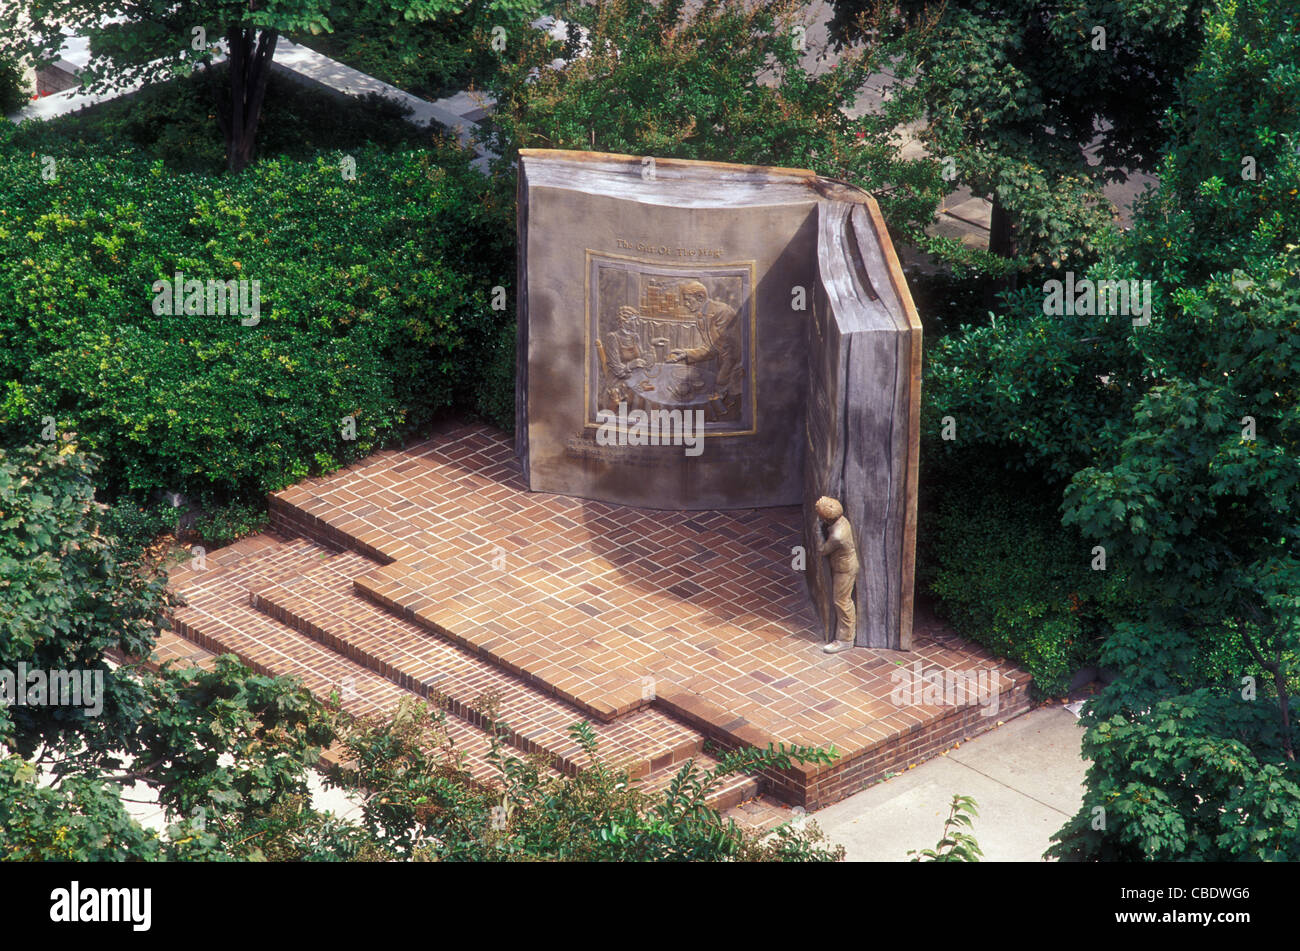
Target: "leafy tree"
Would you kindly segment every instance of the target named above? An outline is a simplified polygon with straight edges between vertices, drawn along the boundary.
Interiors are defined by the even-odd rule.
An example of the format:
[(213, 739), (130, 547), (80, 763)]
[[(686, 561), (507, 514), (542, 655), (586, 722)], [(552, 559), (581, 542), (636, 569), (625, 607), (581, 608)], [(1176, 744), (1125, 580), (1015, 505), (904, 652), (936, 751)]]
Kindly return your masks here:
[(39, 670), (82, 670), (104, 677), (105, 687), (103, 716), (90, 719), (67, 707), (0, 704), (0, 741), (23, 755), (32, 756), (42, 745), (56, 748), (65, 732), (121, 733), (127, 712), (140, 704), (140, 695), (133, 685), (114, 676), (103, 660), (108, 650), (132, 654), (147, 653), (168, 601), (161, 579), (140, 574), (115, 559), (110, 540), (98, 534), (98, 510), (94, 500), (93, 467), (70, 440), (0, 452), (0, 582), (6, 595), (0, 599), (0, 670), (17, 671), (20, 663)]
[(896, 5), (897, 17), (879, 19), (877, 0), (836, 0), (831, 32), (845, 43), (865, 38), (911, 50), (918, 68), (917, 91), (928, 107), (923, 137), (933, 154), (944, 157), (952, 180), (993, 201), (990, 250), (1039, 267), (1066, 259), (1081, 268), (1103, 251), (1109, 212), (1099, 189), (1108, 181), (1122, 180), (1128, 171), (1153, 168), (1166, 131), (1161, 117), (1175, 99), (1176, 84), (1197, 55), (1205, 0), (1086, 0), (1064, 3), (1047, 0), (904, 0)]
[[(1043, 290), (1028, 287), (1006, 296), (1004, 311), (984, 327), (964, 328), (931, 348), (924, 424), (930, 454), (952, 468), (974, 456), (1040, 475), (1061, 505), (1066, 529), (1079, 532), (1078, 563), (1086, 564), (1095, 545), (1105, 550), (1107, 571), (1123, 575), (1128, 603), (1111, 616), (1097, 658), (1118, 676), (1087, 708), (1085, 754), (1093, 759), (1082, 809), (1061, 832), (1052, 854), (1071, 859), (1275, 858), (1292, 855), (1297, 815), (1294, 696), (1300, 684), (1300, 566), (1295, 501), (1300, 494), (1300, 257), (1300, 207), (1294, 197), (1300, 178), (1300, 119), (1295, 110), (1300, 42), (1295, 9), (1263, 0), (1215, 4), (1204, 20), (1204, 43), (1194, 66), (1177, 85), (1177, 105), (1162, 124), (1169, 137), (1159, 168), (1161, 185), (1141, 202), (1134, 228), (1085, 275), (1090, 279), (1151, 280), (1150, 324), (1133, 327), (1133, 314), (1045, 315)], [(938, 439), (945, 415), (958, 421), (957, 441)]]
[[(94, 501), (94, 463), (69, 441), (0, 452), (0, 585), (6, 593), (0, 611), (0, 669), (17, 677), (28, 671), (73, 673), (92, 686), (78, 705), (50, 703), (0, 704), (0, 856), (97, 860), (133, 858), (258, 857), (254, 832), (265, 836), (288, 803), (307, 796), (306, 770), (333, 735), (329, 711), (290, 681), (253, 675), (227, 658), (210, 671), (147, 670), (109, 665), (108, 655), (149, 655), (169, 601), (161, 578), (144, 566), (118, 560), (113, 539), (99, 532), (99, 507)], [(128, 818), (121, 801), (121, 785), (139, 782), (157, 790), (168, 812), (185, 823), (185, 830), (163, 841)], [(341, 833), (318, 819), (319, 827), (337, 838)], [(49, 784), (37, 784), (40, 769), (49, 773)]]
[[(1146, 708), (1107, 714), (1108, 704), (1087, 713), (1082, 754), (1091, 760), (1082, 808), (1057, 834), (1049, 854), (1067, 860), (1116, 861), (1294, 861), (1300, 858), (1300, 779), (1293, 763), (1279, 756), (1282, 737), (1275, 706), (1242, 698), (1240, 684), (1198, 688), (1159, 700), (1145, 693)], [(1147, 627), (1130, 639), (1134, 649), (1144, 653), (1153, 636), (1167, 635), (1179, 646), (1192, 651), (1196, 646), (1174, 632), (1155, 632)], [(1166, 661), (1163, 649), (1151, 660)], [(1110, 658), (1117, 661), (1122, 654), (1116, 649)]]
[[(90, 38), (92, 57), (81, 78), (89, 90), (110, 89), (204, 71), (211, 82), (230, 171), (239, 171), (251, 163), (277, 43), (281, 34), (331, 32), (347, 15), (384, 26), (398, 60), (416, 57), (420, 34), (409, 25), (432, 20), (458, 10), (457, 0), (188, 0), (160, 5), (149, 0), (0, 0), (0, 57), (11, 56), (30, 64), (55, 59), (67, 31)], [(533, 0), (492, 0), (491, 10), (512, 21), (533, 8)], [(219, 52), (229, 58), (220, 81), (211, 66)]]
[[(1300, 805), (1294, 698), (1300, 671), (1300, 544), (1295, 504), (1300, 495), (1300, 413), (1295, 402), (1300, 375), (1300, 257), (1288, 253), (1264, 269), (1226, 274), (1196, 293), (1178, 316), (1185, 350), (1201, 345), (1206, 359), (1195, 378), (1165, 375), (1134, 406), (1132, 431), (1113, 460), (1078, 472), (1066, 494), (1066, 518), (1126, 560), (1136, 594), (1149, 606), (1143, 626), (1120, 626), (1101, 654), (1121, 675), (1090, 716), (1089, 746), (1098, 756), (1085, 805), (1108, 807), (1127, 820), (1100, 836), (1076, 816), (1060, 853), (1091, 858), (1119, 854), (1152, 856), (1294, 858)], [(1149, 743), (1149, 758), (1125, 765), (1134, 745)], [(1217, 805), (1211, 816), (1198, 804), (1207, 801)]]
[[(792, 0), (710, 0), (694, 5), (681, 0), (608, 0), (594, 5), (571, 0), (554, 11), (569, 27), (564, 41), (534, 30), (507, 59), (492, 84), (498, 104), (492, 145), (508, 167), (517, 148), (568, 148), (668, 157), (809, 168), (874, 192), (892, 226), (913, 235), (930, 222), (942, 190), (938, 162), (902, 159), (895, 128), (917, 117), (918, 103), (903, 94), (887, 101), (881, 111), (850, 119), (843, 110), (854, 103), (866, 79), (886, 67), (886, 52), (876, 48), (853, 51), (818, 73), (804, 63), (802, 6)], [(891, 68), (905, 74), (909, 63), (900, 59)]]
[[(1148, 333), (1135, 338), (1143, 362), (1121, 438), (1074, 476), (1065, 498), (1065, 518), (1127, 563), (1134, 592), (1148, 606), (1140, 624), (1121, 625), (1102, 650), (1121, 677), (1090, 709), (1088, 745), (1096, 757), (1083, 810), (1064, 831), (1055, 853), (1067, 857), (1294, 858), (1299, 808), (1294, 702), (1300, 670), (1300, 535), (1295, 506), (1300, 492), (1300, 214), (1294, 195), (1300, 178), (1300, 119), (1293, 109), (1300, 85), (1291, 67), (1300, 55), (1297, 11), (1260, 0), (1243, 0), (1210, 13), (1202, 58), (1182, 88), (1185, 103), (1162, 172), (1162, 187), (1147, 206), (1132, 239), (1135, 260), (1173, 286)], [(1091, 811), (1101, 807), (1109, 818), (1104, 830), (1093, 827)], [(1147, 753), (1124, 765), (1142, 743)]]

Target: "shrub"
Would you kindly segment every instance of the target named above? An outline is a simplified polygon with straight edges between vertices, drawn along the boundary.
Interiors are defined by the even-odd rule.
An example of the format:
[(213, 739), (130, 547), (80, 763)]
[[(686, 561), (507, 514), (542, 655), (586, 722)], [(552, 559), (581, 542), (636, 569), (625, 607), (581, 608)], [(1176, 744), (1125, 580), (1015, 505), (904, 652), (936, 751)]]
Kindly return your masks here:
[(1256, 699), (1243, 699), (1239, 682), (1229, 682), (1166, 698), (1147, 697), (1143, 710), (1103, 717), (1096, 709), (1087, 712), (1082, 754), (1092, 762), (1087, 774), (1085, 799), (1080, 809), (1058, 833), (1048, 854), (1062, 860), (1150, 862), (1229, 862), (1252, 861), (1294, 862), (1300, 859), (1300, 774), (1295, 763), (1278, 756), (1282, 741), (1275, 708)]
[(513, 430), (515, 409), (516, 335), (513, 324), (501, 328), (491, 345), (483, 376), (476, 386), (472, 402), (473, 407), (481, 416), (506, 430)]
[(1098, 641), (1125, 612), (1124, 583), (1111, 565), (1106, 571), (1092, 571), (1090, 546), (1072, 529), (1063, 528), (1057, 508), (1060, 495), (1022, 478), (971, 462), (958, 476), (937, 480), (933, 473), (922, 513), (920, 578), (943, 603), (941, 608), (959, 632), (1023, 666), (1034, 678), (1036, 690), (1054, 696), (1066, 692), (1073, 672), (1095, 660)]
[[(139, 499), (160, 488), (190, 494), (204, 507), (264, 493), (371, 452), (383, 441), (411, 431), (452, 405), (490, 407), (503, 398), (483, 388), (506, 385), (497, 366), (504, 316), (488, 306), (491, 287), (503, 283), (499, 239), (480, 203), (484, 183), (460, 152), (436, 142), (426, 151), (390, 153), (369, 145), (352, 148), (356, 179), (344, 179), (339, 152), (304, 160), (272, 157), (236, 176), (175, 172), (130, 150), (90, 157), (78, 142), (62, 150), (53, 129), (0, 129), (0, 188), (8, 198), (0, 222), (0, 332), (7, 344), (0, 356), (0, 440), (10, 445), (33, 441), (51, 416), (61, 432), (75, 431), (83, 447), (104, 457), (101, 478), (111, 499), (124, 492)], [(261, 315), (250, 326), (238, 315), (156, 315), (154, 281), (171, 279), (176, 270), (200, 279), (259, 281)], [(57, 159), (57, 178), (46, 182), (29, 147), (37, 139)], [(97, 130), (120, 145), (122, 130)], [(96, 131), (82, 123), (72, 126), (80, 134)]]
[(116, 558), (121, 562), (136, 561), (151, 543), (161, 535), (176, 532), (179, 521), (179, 509), (167, 503), (144, 504), (129, 498), (123, 498), (107, 508), (101, 519), (101, 531), (115, 540)]
[(194, 532), (211, 548), (221, 547), (241, 538), (258, 532), (266, 525), (268, 518), (265, 506), (259, 503), (255, 504), (230, 503), (200, 515), (194, 522)]
[[(645, 792), (627, 770), (604, 760), (588, 723), (576, 723), (567, 731), (589, 760), (577, 776), (549, 774), (543, 756), (518, 757), (492, 732), (487, 757), (496, 774), (485, 782), (473, 779), (446, 731), (446, 714), (421, 702), (403, 702), (392, 716), (358, 721), (344, 718), (340, 743), (349, 765), (330, 771), (329, 782), (365, 797), (360, 821), (377, 846), (375, 857), (444, 861), (840, 861), (845, 848), (831, 844), (813, 822), (786, 824), (768, 834), (745, 831), (707, 803), (728, 775), (770, 768), (790, 768), (793, 763), (832, 763), (834, 750), (783, 746), (720, 753), (717, 766), (704, 770), (693, 758), (682, 765), (665, 789)], [(478, 704), (486, 722), (503, 732), (507, 726), (496, 718), (496, 701), (485, 695)]]

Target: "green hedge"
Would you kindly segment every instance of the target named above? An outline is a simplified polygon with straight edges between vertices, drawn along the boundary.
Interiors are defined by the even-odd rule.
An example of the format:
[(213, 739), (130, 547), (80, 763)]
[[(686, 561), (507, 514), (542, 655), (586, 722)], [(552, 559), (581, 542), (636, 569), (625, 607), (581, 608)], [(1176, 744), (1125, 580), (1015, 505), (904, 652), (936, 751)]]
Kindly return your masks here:
[[(500, 369), (511, 357), (501, 347), (511, 315), (489, 308), (492, 286), (512, 284), (514, 259), (479, 191), (484, 185), (463, 156), (443, 147), (396, 153), (365, 145), (349, 150), (356, 163), (355, 180), (344, 180), (339, 151), (307, 160), (270, 157), (238, 176), (177, 172), (128, 150), (109, 155), (57, 137), (55, 128), (0, 129), (0, 338), (0, 441), (11, 446), (37, 441), (51, 416), (60, 432), (76, 432), (79, 448), (101, 454), (106, 495), (139, 498), (161, 487), (191, 493), (207, 504), (250, 499), (375, 450), (383, 441), (420, 426), (448, 407), (504, 409)], [(179, 270), (191, 278), (259, 280), (261, 309), (257, 325), (245, 326), (239, 315), (155, 316), (153, 283)], [(45, 181), (33, 138), (56, 159), (57, 177)], [(343, 439), (343, 417), (355, 418), (356, 439)]]
[(129, 499), (121, 499), (104, 511), (99, 520), (101, 534), (114, 539), (117, 556), (120, 561), (132, 561), (139, 558), (152, 541), (161, 535), (175, 532), (178, 527), (180, 510), (164, 502), (145, 504)]
[(971, 457), (965, 467), (930, 472), (923, 478), (919, 578), (942, 602), (940, 610), (961, 634), (1016, 662), (1033, 675), (1037, 690), (1046, 695), (1065, 694), (1074, 671), (1095, 662), (1100, 637), (1128, 612), (1124, 580), (1110, 563), (1105, 571), (1093, 571), (1091, 544), (1060, 523), (1059, 498), (1040, 484), (995, 468)]

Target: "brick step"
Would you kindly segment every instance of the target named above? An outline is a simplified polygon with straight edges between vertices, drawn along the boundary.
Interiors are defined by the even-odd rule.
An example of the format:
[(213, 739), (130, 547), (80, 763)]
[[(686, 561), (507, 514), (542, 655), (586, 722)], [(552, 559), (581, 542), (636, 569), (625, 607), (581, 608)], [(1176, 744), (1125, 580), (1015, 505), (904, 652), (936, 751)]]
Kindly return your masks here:
[(210, 670), (214, 667), (216, 655), (202, 648), (171, 630), (159, 631), (150, 655), (146, 657), (128, 656), (118, 648), (112, 648), (107, 651), (107, 655), (118, 664), (131, 665), (139, 664), (150, 670), (157, 670), (164, 664), (171, 662), (178, 669), (194, 667), (204, 670)]
[[(188, 603), (173, 613), (174, 632), (212, 654), (234, 653), (245, 665), (265, 675), (297, 677), (308, 690), (322, 699), (338, 688), (343, 708), (355, 716), (390, 715), (402, 698), (413, 694), (366, 667), (331, 650), (249, 605), (248, 587), (295, 576), (331, 553), (305, 540), (267, 544), (261, 539), (245, 547), (240, 557), (204, 570), (185, 569), (175, 586)], [(445, 728), (456, 749), (466, 755), (466, 767), (475, 778), (489, 781), (497, 775), (488, 762), (490, 743), (485, 732), (459, 719), (448, 716)]]
[[(343, 527), (332, 525), (315, 512), (328, 510), (328, 506), (321, 502), (308, 499), (304, 504), (293, 504), (285, 497), (310, 490), (310, 486), (305, 483), (269, 497), (268, 513), (272, 527), (287, 536), (300, 536), (324, 546), (355, 551), (372, 559), (379, 564), (389, 564), (396, 559), (386, 548), (402, 554), (407, 548), (396, 546), (388, 533), (376, 530), (355, 517), (345, 521)], [(385, 518), (385, 513), (375, 505), (361, 506), (361, 510), (373, 518)], [(400, 517), (389, 515), (385, 520), (385, 525), (400, 526)]]
[[(248, 598), (251, 606), (418, 695), (438, 697), (449, 711), (480, 727), (489, 727), (486, 716), (479, 708), (480, 698), (490, 694), (496, 698), (496, 720), (506, 724), (506, 740), (523, 751), (545, 754), (558, 768), (573, 774), (585, 766), (588, 758), (569, 734), (570, 726), (586, 718), (583, 712), (452, 643), (356, 594), (354, 580), (374, 570), (377, 564), (358, 552), (346, 551), (324, 560), (298, 575), (253, 587)], [(658, 710), (644, 708), (610, 723), (591, 722), (602, 758), (639, 777), (701, 752), (702, 735)]]
[[(756, 777), (743, 774), (731, 774), (724, 778), (723, 783), (707, 797), (708, 805), (721, 812), (758, 797), (761, 793), (761, 781)], [(642, 779), (639, 788), (642, 793), (652, 794), (663, 792), (667, 788), (684, 764), (676, 763), (656, 770)], [(702, 771), (713, 769), (718, 765), (718, 760), (706, 753), (699, 753), (694, 757), (696, 766)]]
[(234, 591), (250, 582), (271, 582), (300, 573), (335, 553), (329, 548), (305, 538), (290, 538), (269, 532), (251, 536), (205, 555), (203, 567), (196, 567), (193, 559), (171, 568), (168, 577), (169, 587), (183, 598), (218, 591)]
[[(428, 579), (423, 569), (401, 562), (379, 566), (353, 580), (356, 593), (385, 609), (388, 613), (408, 621), (483, 658), (525, 682), (554, 695), (598, 721), (611, 723), (651, 704), (643, 695), (640, 680), (622, 673), (602, 670), (599, 663), (580, 662), (581, 652), (560, 647), (554, 631), (538, 628), (553, 627), (556, 623), (544, 598), (527, 612), (529, 617), (504, 619), (481, 603), (472, 604), (476, 619), (466, 618), (463, 593), (455, 589), (442, 599), (431, 596)], [(580, 625), (591, 618), (581, 613), (569, 630), (570, 638), (578, 643), (589, 641)], [(519, 587), (502, 577), (491, 583), (504, 596)]]

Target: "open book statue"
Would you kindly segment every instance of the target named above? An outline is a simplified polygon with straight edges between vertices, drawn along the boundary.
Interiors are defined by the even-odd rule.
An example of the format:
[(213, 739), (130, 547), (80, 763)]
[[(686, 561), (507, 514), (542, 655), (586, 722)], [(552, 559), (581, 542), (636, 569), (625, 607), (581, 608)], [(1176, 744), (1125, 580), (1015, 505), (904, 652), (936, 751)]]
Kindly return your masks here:
[(859, 189), (800, 170), (569, 151), (524, 150), (520, 153), (517, 449), (530, 489), (638, 507), (683, 510), (802, 505), (809, 591), (832, 639), (837, 624), (832, 568), (819, 553), (823, 531), (814, 505), (823, 495), (838, 500), (858, 546), (852, 641), (858, 646), (907, 649), (911, 639), (922, 329), (876, 202)]

